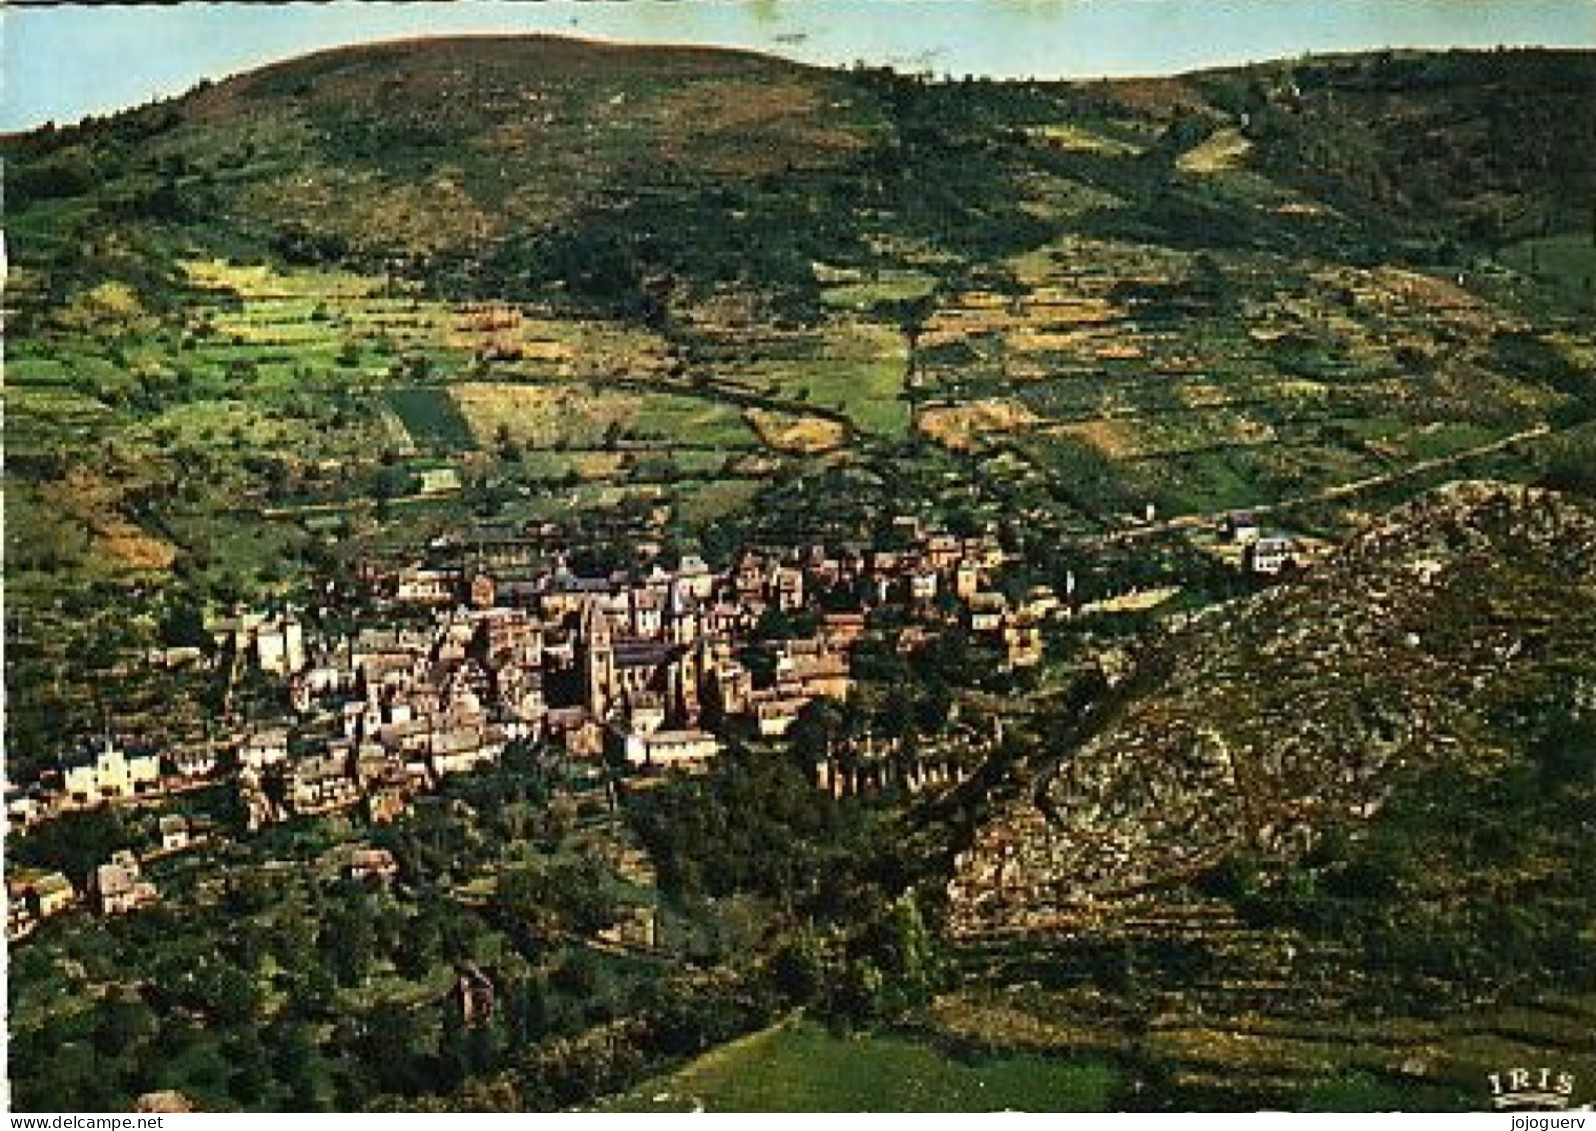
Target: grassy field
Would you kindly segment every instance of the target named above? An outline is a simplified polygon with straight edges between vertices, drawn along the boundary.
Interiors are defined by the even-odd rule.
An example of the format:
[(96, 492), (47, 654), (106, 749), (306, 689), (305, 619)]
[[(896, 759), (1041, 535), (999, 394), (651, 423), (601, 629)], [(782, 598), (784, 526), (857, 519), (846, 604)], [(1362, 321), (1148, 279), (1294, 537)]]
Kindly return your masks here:
[(734, 408), (708, 399), (672, 394), (589, 387), (577, 382), (532, 385), (481, 383), (456, 384), (451, 391), (458, 412), (478, 444), (486, 446), (501, 434), (527, 446), (590, 449), (640, 443), (737, 450), (756, 446), (756, 439)]
[(446, 390), (430, 387), (391, 389), (386, 395), (387, 404), (398, 417), (411, 440), (425, 447), (446, 451), (468, 451), (477, 446), (477, 439), (469, 422), (461, 413), (455, 401)]
[(615, 1112), (680, 1111), (738, 1112), (1105, 1111), (1116, 1073), (1104, 1063), (1088, 1060), (1062, 1060), (1024, 1054), (958, 1059), (915, 1037), (895, 1035), (837, 1036), (811, 1023), (798, 1022), (775, 1026), (712, 1051), (679, 1070), (610, 1100), (600, 1110)]
[(1583, 300), (1588, 309), (1596, 283), (1596, 246), (1588, 232), (1527, 240), (1504, 250), (1501, 259), (1514, 268), (1554, 287), (1571, 301)]

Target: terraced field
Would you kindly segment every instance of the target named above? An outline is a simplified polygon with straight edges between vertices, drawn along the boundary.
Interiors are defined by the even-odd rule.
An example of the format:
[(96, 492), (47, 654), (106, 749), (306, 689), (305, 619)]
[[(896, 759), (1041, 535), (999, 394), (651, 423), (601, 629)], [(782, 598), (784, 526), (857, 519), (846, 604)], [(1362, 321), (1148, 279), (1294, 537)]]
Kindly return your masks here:
[(995, 941), (963, 950), (969, 987), (941, 997), (926, 1013), (924, 1025), (947, 1040), (1051, 1056), (1117, 1058), (1124, 1074), (1144, 1081), (1137, 1104), (1144, 1108), (1176, 1110), (1481, 1110), (1489, 1106), (1488, 1075), (1508, 1063), (1557, 1063), (1583, 1079), (1596, 1068), (1588, 1033), (1596, 1019), (1596, 997), (1555, 993), (1508, 1008), (1496, 1003), (1443, 1011), (1421, 1004), (1394, 1007), (1356, 974), (1347, 954), (1299, 935), (1244, 924), (1223, 903), (1155, 903), (1082, 941)]
[(1498, 340), (1525, 325), (1450, 282), (1394, 269), (1365, 271), (1256, 254), (1223, 263), (1211, 255), (1157, 254), (1142, 245), (1068, 239), (1014, 264), (1028, 293), (1008, 299), (993, 292), (960, 293), (937, 305), (921, 337), (916, 366), (919, 428), (934, 439), (968, 450), (1014, 449), (1044, 472), (1068, 477), (1095, 466), (1118, 487), (1109, 504), (1152, 502), (1166, 515), (1242, 507), (1355, 479), (1412, 461), (1490, 442), (1545, 416), (1561, 402), (1557, 390), (1527, 386), (1495, 372)]

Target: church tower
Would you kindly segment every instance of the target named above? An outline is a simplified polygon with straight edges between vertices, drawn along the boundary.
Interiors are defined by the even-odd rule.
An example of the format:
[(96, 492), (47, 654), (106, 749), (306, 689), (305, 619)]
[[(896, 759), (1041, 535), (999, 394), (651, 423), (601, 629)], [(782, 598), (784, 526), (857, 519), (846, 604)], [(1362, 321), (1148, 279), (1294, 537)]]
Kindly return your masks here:
[(580, 635), (584, 659), (583, 676), (584, 705), (595, 719), (603, 722), (613, 705), (615, 678), (614, 652), (609, 622), (597, 601), (588, 601), (584, 606), (581, 620)]
[(692, 645), (699, 636), (698, 613), (698, 602), (687, 585), (679, 579), (670, 590), (667, 614), (669, 640), (678, 645)]
[(670, 669), (672, 707), (681, 725), (691, 729), (699, 727), (701, 716), (700, 689), (702, 678), (702, 643), (681, 648)]

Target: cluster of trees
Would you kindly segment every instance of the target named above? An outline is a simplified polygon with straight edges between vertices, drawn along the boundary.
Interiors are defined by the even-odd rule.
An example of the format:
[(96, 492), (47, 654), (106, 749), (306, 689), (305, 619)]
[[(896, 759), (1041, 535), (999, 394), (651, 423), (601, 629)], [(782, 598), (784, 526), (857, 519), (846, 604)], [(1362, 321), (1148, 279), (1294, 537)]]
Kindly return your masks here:
[[(763, 1018), (696, 1003), (704, 996), (691, 986), (674, 987), (657, 959), (626, 959), (590, 950), (582, 941), (616, 914), (598, 862), (559, 852), (508, 861), (531, 784), (482, 780), (470, 794), (479, 809), (457, 796), (382, 836), (401, 859), (402, 879), (391, 891), (336, 877), (314, 858), (336, 842), (321, 825), (280, 828), (205, 865), (193, 857), (156, 870), (162, 904), (122, 919), (97, 921), (79, 915), (48, 925), (14, 955), (11, 1069), (19, 1108), (48, 1110), (67, 1094), (89, 1109), (126, 1109), (141, 1091), (176, 1087), (209, 1108), (357, 1109), (378, 1097), (452, 1093), (467, 1080), (562, 1064), (561, 1071), (523, 1090), (522, 1101), (535, 1105), (576, 1102), (581, 1066), (560, 1060), (566, 1044), (591, 1030), (631, 1018), (641, 1023), (628, 1064), (697, 1048)], [(77, 882), (111, 851), (138, 841), (118, 815), (99, 812), (57, 825), (61, 835), (30, 838), (21, 845), (28, 861), (67, 869)], [(468, 1028), (453, 989), (457, 971), (484, 969), (494, 985), (492, 1020)], [(462, 899), (453, 889), (470, 868), (497, 859), (501, 878), (484, 899)], [(534, 839), (559, 843), (555, 830), (526, 828)], [(297, 863), (260, 865), (280, 853)]]
[(735, 751), (707, 777), (673, 781), (635, 801), (633, 818), (659, 866), (661, 885), (671, 899), (687, 907), (700, 900), (753, 897), (766, 907), (784, 942), (762, 962), (760, 981), (786, 1003), (803, 1005), (852, 1024), (867, 1025), (886, 1019), (921, 1001), (948, 977), (948, 968), (914, 888), (932, 863), (911, 848), (892, 808), (832, 799), (816, 789), (803, 756)]
[(1351, 214), (1363, 216), (1388, 232), (1432, 238), (1444, 250), (1457, 236), (1489, 246), (1550, 230), (1576, 230), (1589, 222), (1589, 161), (1569, 160), (1567, 154), (1587, 152), (1577, 141), (1589, 117), (1582, 112), (1589, 83), (1588, 65), (1573, 56), (1519, 52), (1510, 57), (1442, 56), (1423, 58), (1383, 57), (1295, 68), (1275, 85), (1258, 84), (1236, 104), (1250, 114), (1249, 133), (1267, 170), (1286, 181), (1300, 183)]
[(1587, 427), (1565, 433), (1547, 456), (1541, 479), (1543, 485), (1557, 490), (1573, 492), (1596, 500), (1596, 428)]
[(838, 929), (822, 930), (809, 925), (796, 931), (771, 959), (769, 971), (773, 986), (787, 1002), (801, 1006), (846, 1027), (867, 1028), (891, 1020), (929, 1001), (932, 994), (950, 984), (954, 969), (912, 891), (905, 892), (852, 934)]

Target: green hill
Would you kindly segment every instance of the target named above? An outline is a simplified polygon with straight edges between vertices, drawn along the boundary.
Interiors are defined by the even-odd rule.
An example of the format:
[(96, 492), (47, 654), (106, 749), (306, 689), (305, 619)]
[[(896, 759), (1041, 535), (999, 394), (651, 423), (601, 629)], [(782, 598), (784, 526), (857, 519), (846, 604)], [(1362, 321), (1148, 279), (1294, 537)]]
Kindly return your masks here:
[[(327, 554), (416, 543), (464, 528), (597, 515), (629, 536), (728, 548), (743, 537), (861, 537), (905, 510), (961, 525), (996, 523), (1049, 570), (1061, 545), (1123, 530), (1150, 502), (1166, 517), (1293, 501), (1307, 524), (1330, 533), (1454, 470), (1539, 475), (1535, 445), (1498, 442), (1584, 419), (1592, 402), (1590, 331), (1570, 313), (1587, 304), (1590, 54), (1537, 52), (1333, 58), (1160, 80), (1070, 84), (923, 81), (883, 71), (825, 71), (737, 52), (607, 46), (561, 39), (487, 37), (398, 43), (313, 54), (110, 118), (8, 138), (7, 551), (13, 686), (21, 751), (43, 744), (49, 719), (86, 709), (72, 691), (202, 605), (293, 590)], [(419, 468), (444, 458), (460, 469), (462, 492), (418, 496)], [(1379, 486), (1320, 506), (1324, 492), (1359, 479)], [(135, 591), (141, 615), (103, 617)]]

